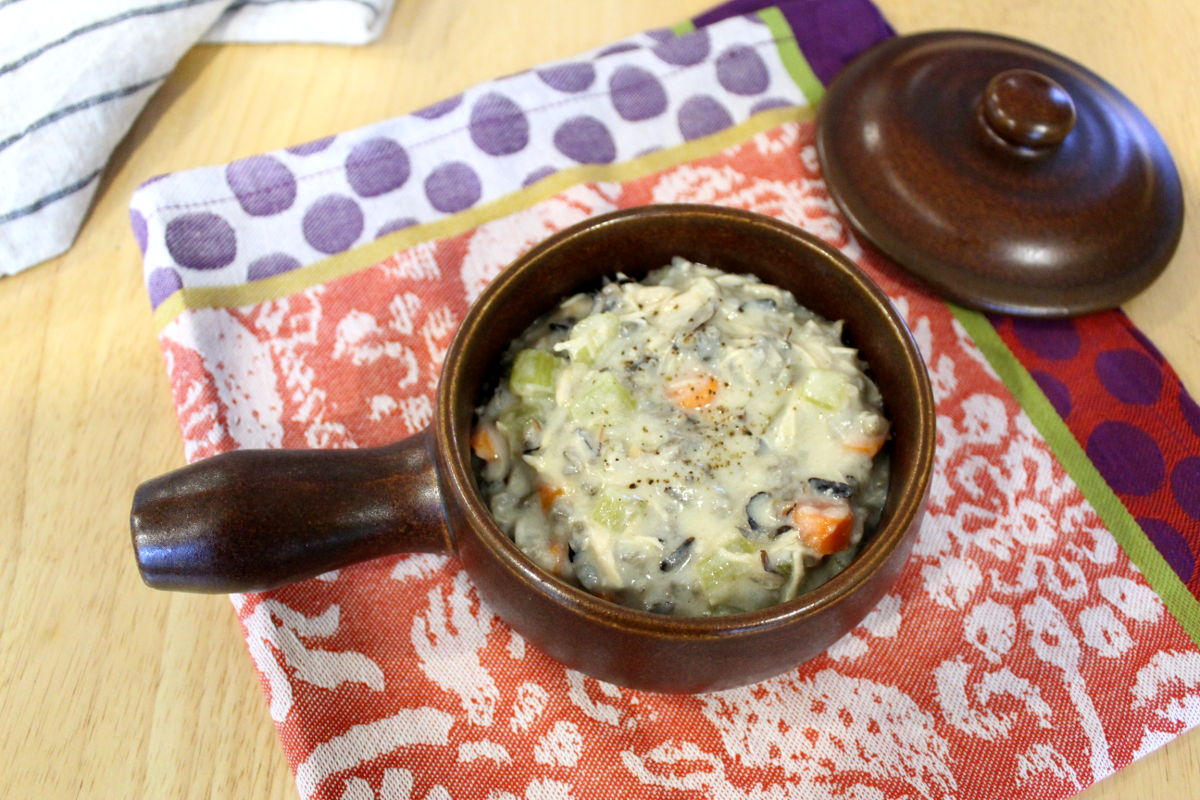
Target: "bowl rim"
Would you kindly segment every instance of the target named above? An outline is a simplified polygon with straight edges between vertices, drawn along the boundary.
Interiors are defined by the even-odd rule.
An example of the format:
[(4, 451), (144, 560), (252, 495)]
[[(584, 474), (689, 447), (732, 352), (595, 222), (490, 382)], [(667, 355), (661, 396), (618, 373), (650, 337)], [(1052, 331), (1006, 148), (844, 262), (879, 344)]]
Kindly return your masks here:
[[(521, 586), (608, 627), (680, 639), (724, 639), (756, 635), (813, 617), (850, 596), (885, 566), (892, 553), (900, 546), (924, 508), (932, 474), (935, 440), (935, 408), (929, 374), (910, 330), (882, 289), (846, 255), (815, 235), (774, 217), (731, 207), (691, 204), (656, 204), (627, 208), (594, 216), (552, 234), (510, 263), (489, 283), (468, 310), (448, 350), (436, 398), (434, 428), (444, 485), (454, 498), (445, 497), (445, 502), (457, 502), (464, 519), (490, 553)], [(637, 220), (681, 215), (744, 226), (784, 237), (841, 270), (887, 323), (887, 334), (898, 342), (905, 357), (904, 373), (915, 376), (915, 405), (904, 412), (918, 416), (912, 474), (898, 487), (889, 480), (889, 493), (900, 491), (890, 517), (879, 527), (849, 565), (824, 584), (793, 599), (753, 611), (705, 617), (670, 616), (623, 606), (571, 585), (537, 567), (495, 523), (477, 487), (468, 445), (469, 433), (455, 427), (454, 400), (464, 389), (465, 377), (454, 367), (462, 362), (463, 349), (476, 337), (487, 334), (485, 322), (504, 310), (496, 307), (510, 286), (558, 250), (604, 229)]]

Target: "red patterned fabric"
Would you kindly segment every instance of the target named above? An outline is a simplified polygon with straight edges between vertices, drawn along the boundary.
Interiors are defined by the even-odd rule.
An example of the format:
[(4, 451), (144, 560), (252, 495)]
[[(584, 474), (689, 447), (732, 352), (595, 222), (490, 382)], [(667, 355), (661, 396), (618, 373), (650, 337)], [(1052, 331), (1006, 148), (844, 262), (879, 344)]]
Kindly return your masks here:
[[(948, 310), (861, 247), (832, 207), (816, 167), (812, 125), (793, 122), (723, 152), (624, 184), (584, 184), (450, 239), (421, 244), (289, 298), (238, 309), (187, 310), (164, 329), (162, 341), (190, 460), (239, 447), (336, 447), (377, 445), (414, 433), (429, 423), (439, 366), (459, 318), (483, 286), (514, 257), (555, 230), (597, 213), (647, 202), (706, 202), (746, 208), (790, 221), (834, 243), (877, 279), (909, 322), (927, 360), (938, 404), (938, 460), (927, 519), (899, 582), (859, 627), (813, 661), (758, 685), (701, 696), (666, 696), (624, 690), (565, 669), (526, 643), (481, 605), (468, 577), (452, 557), (416, 556), (382, 559), (269, 593), (233, 599), (302, 797), (353, 800), (372, 798), (859, 798), (1055, 798), (1068, 796), (1200, 722), (1200, 653), (1114, 540), (1022, 410)], [(1085, 442), (1113, 403), (1096, 391), (1083, 397), (1055, 359), (1045, 370), (1073, 389), (1068, 421)], [(1130, 330), (1105, 317), (1079, 322), (1081, 347), (1120, 351)], [(1165, 426), (1195, 425), (1194, 407), (1183, 407)], [(1018, 350), (1021, 331), (1001, 324), (1001, 333)], [(1180, 449), (1166, 482), (1190, 462)], [(1169, 405), (1178, 386), (1165, 384), (1157, 402)]]

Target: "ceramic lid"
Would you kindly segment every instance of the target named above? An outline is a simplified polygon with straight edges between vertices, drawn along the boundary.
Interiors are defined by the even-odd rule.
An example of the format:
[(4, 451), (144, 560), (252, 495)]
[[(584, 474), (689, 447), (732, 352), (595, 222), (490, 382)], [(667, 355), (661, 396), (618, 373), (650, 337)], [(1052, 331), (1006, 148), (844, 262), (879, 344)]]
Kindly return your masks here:
[(1165, 267), (1179, 240), (1184, 213), (1178, 172), (1163, 141), (1142, 113), (1114, 87), (1073, 61), (1033, 44), (989, 34), (946, 30), (894, 38), (866, 52), (843, 70), (823, 98), (818, 124), (818, 152), (830, 192), (860, 234), (948, 299), (983, 310), (1038, 316), (1076, 315), (1118, 305), (1148, 285)]

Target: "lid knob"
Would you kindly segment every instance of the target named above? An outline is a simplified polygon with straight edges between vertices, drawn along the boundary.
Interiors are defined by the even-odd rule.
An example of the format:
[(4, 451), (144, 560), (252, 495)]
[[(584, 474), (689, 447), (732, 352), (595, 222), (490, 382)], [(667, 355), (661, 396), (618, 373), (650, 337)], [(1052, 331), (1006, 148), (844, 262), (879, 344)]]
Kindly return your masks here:
[(1076, 119), (1075, 106), (1069, 94), (1059, 83), (1042, 73), (1027, 69), (1010, 69), (997, 74), (988, 83), (983, 94), (983, 117), (989, 129), (1006, 142), (1019, 147), (1038, 150), (1052, 147), (1062, 142), (1072, 129)]

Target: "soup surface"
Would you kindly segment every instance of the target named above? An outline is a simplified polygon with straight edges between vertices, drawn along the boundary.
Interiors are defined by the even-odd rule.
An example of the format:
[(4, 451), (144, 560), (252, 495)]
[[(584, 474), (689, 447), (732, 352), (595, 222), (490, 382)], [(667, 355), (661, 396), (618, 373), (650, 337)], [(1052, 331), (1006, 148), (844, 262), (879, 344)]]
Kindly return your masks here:
[(842, 323), (826, 321), (798, 304), (791, 294), (751, 276), (730, 274), (678, 258), (637, 283), (620, 276), (594, 293), (575, 295), (535, 323), (508, 349), (499, 387), (479, 412), (472, 438), (482, 491), (498, 524), (542, 569), (593, 593), (631, 607), (684, 617), (749, 611), (785, 601), (829, 578), (848, 563), (877, 517), (886, 495), (887, 461), (880, 451), (889, 433), (879, 394), (854, 350), (842, 343)]

